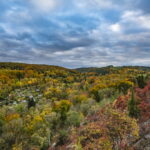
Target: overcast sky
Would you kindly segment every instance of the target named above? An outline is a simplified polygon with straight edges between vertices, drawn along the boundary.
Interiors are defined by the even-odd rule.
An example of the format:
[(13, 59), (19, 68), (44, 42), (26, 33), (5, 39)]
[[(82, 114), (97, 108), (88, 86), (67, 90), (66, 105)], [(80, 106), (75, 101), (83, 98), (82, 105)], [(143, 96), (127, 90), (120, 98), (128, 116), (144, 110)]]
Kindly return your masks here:
[(144, 65), (149, 66), (150, 62), (150, 0), (0, 0), (0, 61), (19, 62), (56, 65), (72, 68), (79, 67), (97, 66), (98, 67), (110, 65)]

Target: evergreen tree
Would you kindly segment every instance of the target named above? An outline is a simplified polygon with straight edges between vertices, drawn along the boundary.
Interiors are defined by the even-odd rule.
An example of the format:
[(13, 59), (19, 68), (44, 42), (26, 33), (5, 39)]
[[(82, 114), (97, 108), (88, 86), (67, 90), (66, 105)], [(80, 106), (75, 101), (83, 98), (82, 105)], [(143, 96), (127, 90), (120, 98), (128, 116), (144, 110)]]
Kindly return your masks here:
[(28, 97), (28, 102), (27, 100), (28, 104), (28, 109), (32, 108), (30, 107), (35, 107), (36, 103), (33, 97)]
[(129, 116), (134, 118), (138, 118), (139, 114), (139, 110), (136, 103), (135, 94), (133, 89), (132, 88), (132, 93), (131, 98), (128, 104), (128, 106)]
[(139, 87), (140, 88), (144, 88), (146, 84), (146, 77), (142, 75), (141, 75), (137, 77), (136, 76), (137, 83)]

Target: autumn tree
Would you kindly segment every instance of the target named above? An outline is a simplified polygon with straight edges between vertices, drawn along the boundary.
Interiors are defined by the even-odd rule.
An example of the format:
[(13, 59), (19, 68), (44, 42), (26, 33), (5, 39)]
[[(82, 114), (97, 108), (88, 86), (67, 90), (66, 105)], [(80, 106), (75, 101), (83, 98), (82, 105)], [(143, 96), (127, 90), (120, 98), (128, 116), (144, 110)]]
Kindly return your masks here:
[(129, 81), (120, 81), (117, 85), (118, 90), (121, 92), (123, 92), (123, 94), (127, 94), (129, 87), (130, 89), (133, 85), (133, 83)]
[(66, 119), (66, 115), (70, 108), (72, 104), (69, 100), (62, 100), (58, 102), (55, 102), (54, 106), (53, 107), (53, 111), (54, 111), (60, 114), (60, 117), (62, 121), (65, 121)]

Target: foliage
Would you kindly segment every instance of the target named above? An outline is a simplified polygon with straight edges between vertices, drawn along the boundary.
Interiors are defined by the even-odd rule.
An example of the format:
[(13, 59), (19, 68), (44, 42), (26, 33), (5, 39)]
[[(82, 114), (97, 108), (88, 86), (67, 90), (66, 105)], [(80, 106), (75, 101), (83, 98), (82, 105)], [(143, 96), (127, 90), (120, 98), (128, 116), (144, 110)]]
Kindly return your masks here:
[(117, 86), (117, 87), (121, 93), (122, 92), (124, 93), (122, 94), (127, 94), (129, 87), (130, 89), (133, 85), (134, 84), (130, 81), (120, 81)]
[(144, 75), (140, 75), (136, 77), (137, 85), (138, 83), (139, 88), (144, 88), (146, 85), (146, 77)]
[[(111, 66), (100, 68), (79, 69), (73, 70), (55, 66), (29, 64), (15, 63), (0, 63), (0, 149), (5, 150), (29, 150), (34, 149), (38, 150), (57, 149), (65, 150), (69, 148), (72, 149), (102, 149), (106, 150), (113, 149), (129, 149), (132, 145), (132, 141), (138, 137), (138, 126), (136, 120), (132, 117), (128, 116), (128, 114), (137, 115), (139, 123), (146, 121), (150, 118), (149, 108), (150, 109), (149, 95), (150, 85), (147, 81), (148, 81), (147, 75), (149, 74), (149, 67), (115, 67)], [(134, 94), (131, 94), (130, 88), (134, 86)], [(136, 78), (138, 82), (134, 82)], [(142, 75), (144, 77), (138, 77)]]
[(88, 124), (84, 125), (79, 128), (75, 129), (75, 131), (72, 131), (72, 135), (71, 142), (72, 140), (72, 145), (80, 145), (84, 149), (100, 149), (107, 150), (118, 149), (131, 148), (128, 142), (131, 136), (135, 141), (138, 137), (138, 135), (139, 129), (136, 120), (131, 118), (125, 113), (115, 110), (108, 106), (110, 108), (109, 109), (97, 112), (97, 113), (92, 116), (91, 115), (88, 119)]
[(69, 113), (68, 111), (66, 124), (70, 126), (72, 126), (79, 127), (81, 122), (82, 122), (84, 117), (83, 114), (75, 111), (70, 111)]
[(143, 89), (137, 88), (136, 89), (136, 93), (137, 97), (139, 100), (138, 107), (140, 111), (140, 121), (143, 122), (149, 120), (150, 116), (150, 110), (149, 112), (150, 108), (150, 98), (149, 100), (150, 96), (150, 81)]
[(128, 106), (129, 116), (133, 117), (138, 118), (139, 114), (139, 111), (135, 97), (134, 91), (132, 88), (132, 92), (131, 99), (128, 104)]
[(61, 121), (62, 119), (64, 121), (66, 118), (66, 114), (69, 110), (72, 104), (70, 101), (66, 100), (61, 100), (61, 101), (54, 103), (53, 110), (54, 111), (58, 113), (60, 113), (61, 117)]

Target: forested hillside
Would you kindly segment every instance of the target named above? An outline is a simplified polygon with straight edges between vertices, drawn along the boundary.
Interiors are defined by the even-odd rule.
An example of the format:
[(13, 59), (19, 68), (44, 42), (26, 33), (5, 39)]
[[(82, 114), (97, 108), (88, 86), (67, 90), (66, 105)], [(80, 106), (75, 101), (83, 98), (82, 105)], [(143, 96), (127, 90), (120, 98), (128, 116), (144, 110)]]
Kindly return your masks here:
[(115, 67), (111, 66), (100, 68), (83, 68), (71, 70), (62, 67), (45, 65), (26, 64), (16, 63), (0, 63), (0, 150), (135, 150), (150, 150), (150, 67), (135, 67), (131, 66), (121, 67)]
[(128, 69), (135, 69), (143, 71), (150, 71), (150, 67), (140, 66), (125, 66), (115, 67), (111, 65), (109, 66), (98, 68), (94, 67), (84, 68), (77, 68), (76, 70), (83, 73), (92, 72), (93, 72), (103, 75), (108, 74), (113, 72), (117, 72), (118, 70), (125, 69), (125, 68)]

